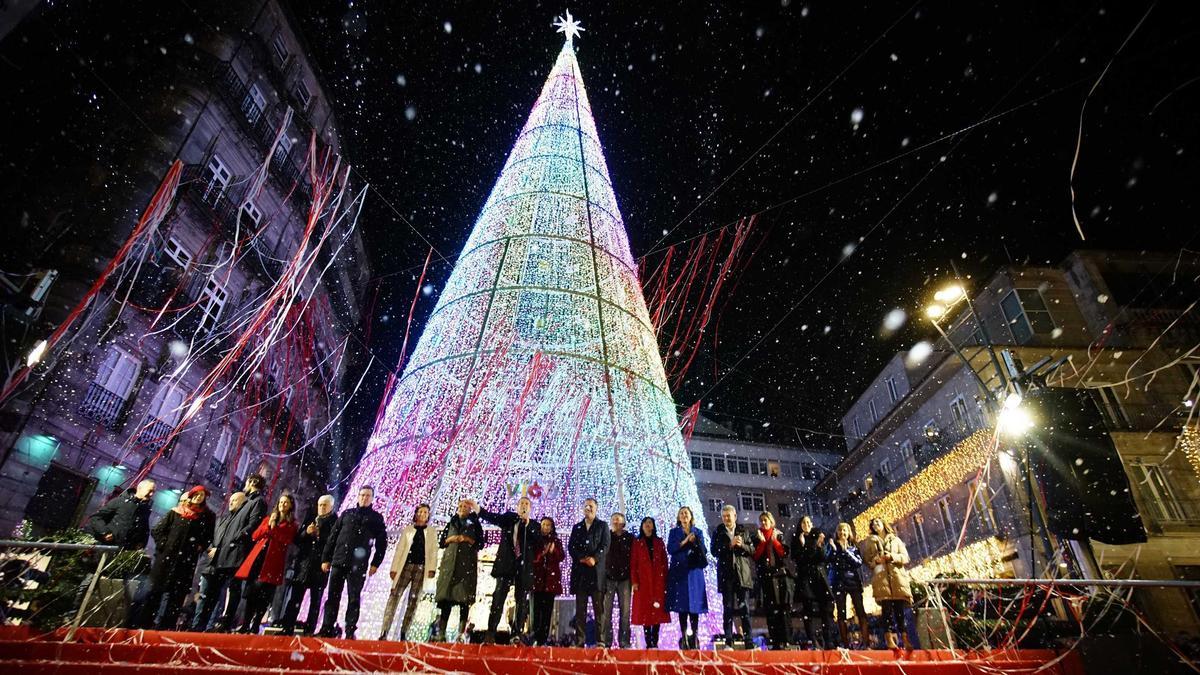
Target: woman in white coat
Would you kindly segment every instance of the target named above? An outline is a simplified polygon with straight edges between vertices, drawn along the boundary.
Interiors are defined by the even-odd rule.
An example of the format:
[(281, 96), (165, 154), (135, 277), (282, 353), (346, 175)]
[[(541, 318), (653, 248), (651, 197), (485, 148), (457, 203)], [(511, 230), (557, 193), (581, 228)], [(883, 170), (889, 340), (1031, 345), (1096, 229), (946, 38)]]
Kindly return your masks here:
[(401, 598), (407, 589), (408, 600), (400, 631), (399, 639), (404, 642), (421, 598), (422, 588), (426, 580), (432, 580), (436, 574), (439, 545), (437, 535), (427, 529), (431, 508), (426, 504), (419, 504), (415, 510), (413, 522), (402, 530), (391, 563), (390, 571), (391, 589), (384, 613), (380, 640), (386, 640)]

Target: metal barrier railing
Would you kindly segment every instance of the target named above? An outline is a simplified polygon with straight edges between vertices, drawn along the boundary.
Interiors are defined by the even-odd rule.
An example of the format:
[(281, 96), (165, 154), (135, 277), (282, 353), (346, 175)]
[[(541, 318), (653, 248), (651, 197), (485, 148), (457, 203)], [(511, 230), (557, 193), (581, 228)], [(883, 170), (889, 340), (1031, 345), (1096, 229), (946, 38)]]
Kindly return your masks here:
[(1040, 579), (1018, 578), (1008, 579), (1002, 578), (984, 579), (935, 578), (921, 581), (926, 584), (959, 585), (1025, 586), (1085, 586), (1108, 587), (1169, 587), (1200, 588), (1200, 581), (1180, 580), (1106, 579)]
[(86, 551), (99, 553), (96, 568), (90, 579), (86, 590), (69, 626), (65, 641), (73, 640), (77, 631), (81, 624), (98, 582), (108, 560), (109, 555), (118, 553), (122, 548), (113, 545), (68, 543), (60, 542), (46, 542), (15, 540), (0, 540), (0, 550), (14, 550), (59, 551), (81, 552)]

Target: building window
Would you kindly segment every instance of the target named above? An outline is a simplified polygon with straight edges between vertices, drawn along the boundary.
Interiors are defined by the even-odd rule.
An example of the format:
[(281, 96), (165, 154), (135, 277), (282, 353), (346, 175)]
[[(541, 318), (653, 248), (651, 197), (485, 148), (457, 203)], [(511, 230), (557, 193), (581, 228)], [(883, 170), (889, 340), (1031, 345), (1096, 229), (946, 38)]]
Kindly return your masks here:
[(966, 400), (961, 396), (957, 396), (951, 403), (950, 408), (956, 428), (961, 430), (970, 427), (969, 410)]
[(261, 225), (262, 213), (252, 201), (248, 200), (242, 205), (241, 214), (246, 225), (255, 230)]
[(202, 179), (205, 184), (202, 199), (207, 203), (215, 205), (222, 199), (231, 179), (232, 175), (219, 156), (214, 154), (208, 162)]
[(765, 510), (765, 497), (763, 493), (759, 492), (739, 492), (740, 511), (759, 513)]
[(723, 508), (724, 504), (723, 500), (715, 498), (707, 499), (708, 510), (713, 513), (720, 513)]
[(212, 330), (218, 325), (228, 294), (224, 286), (215, 278), (210, 277), (205, 285), (198, 303), (201, 311), (201, 318), (199, 328), (200, 332), (206, 333)]
[(303, 81), (298, 81), (293, 91), (299, 105), (301, 111), (307, 110), (312, 100), (312, 95), (308, 87)]
[(876, 401), (872, 399), (868, 402), (872, 423), (873, 424), (878, 422), (880, 418), (878, 413)]
[(156, 454), (167, 449), (172, 433), (182, 416), (185, 393), (181, 388), (168, 382), (163, 382), (158, 387), (147, 411), (146, 420), (139, 432), (135, 441), (135, 449), (147, 455)]
[(163, 250), (166, 256), (182, 269), (186, 270), (189, 266), (192, 260), (192, 255), (175, 237), (168, 237)]
[(1107, 424), (1110, 429), (1129, 429), (1132, 425), (1129, 417), (1121, 401), (1121, 397), (1115, 388), (1111, 386), (1102, 386), (1091, 389), (1092, 395)]
[(750, 465), (748, 460), (742, 456), (737, 459), (737, 473), (741, 474), (750, 475)]
[(208, 470), (205, 475), (206, 480), (212, 485), (217, 486), (223, 483), (225, 479), (228, 457), (233, 444), (233, 432), (228, 426), (222, 426), (210, 463)]
[(104, 360), (85, 394), (80, 410), (83, 416), (98, 422), (110, 430), (115, 429), (132, 391), (140, 371), (140, 361), (120, 348), (114, 346), (109, 348)]
[(706, 454), (701, 456), (701, 469), (704, 470), (709, 471), (713, 470), (712, 456)]
[(949, 495), (938, 500), (937, 504), (942, 523), (943, 530), (947, 541), (953, 540), (957, 538), (956, 527), (952, 514)]
[(691, 459), (691, 468), (694, 470), (699, 470), (701, 465), (701, 461), (699, 453), (693, 453), (690, 455)]
[(277, 66), (282, 66), (286, 64), (290, 55), (289, 49), (284, 41), (281, 33), (275, 35), (272, 41), (272, 50)]
[(922, 514), (918, 513), (912, 516), (911, 521), (914, 532), (914, 537), (922, 557), (927, 557), (929, 553), (928, 543), (923, 525), (924, 518)]
[(885, 458), (880, 462), (879, 469), (880, 474), (886, 478), (891, 478), (892, 470), (891, 462), (891, 458)]
[(903, 464), (907, 473), (913, 473), (916, 469), (916, 461), (914, 453), (913, 445), (911, 441), (905, 440), (900, 445), (900, 453)]
[(1150, 511), (1158, 522), (1172, 522), (1184, 520), (1184, 512), (1162, 470), (1160, 465), (1139, 463), (1134, 465), (1140, 488)]
[(996, 529), (990, 501), (987, 483), (972, 480), (969, 484), (971, 502), (980, 526), (985, 531), (991, 531)]
[(713, 471), (726, 472), (726, 464), (724, 456), (719, 456), (713, 455)]
[(258, 122), (261, 118), (263, 113), (266, 108), (266, 100), (261, 90), (257, 84), (252, 84), (247, 91), (247, 93), (242, 102), (241, 109), (247, 120), (252, 125)]
[(814, 465), (804, 465), (802, 470), (803, 472), (803, 478), (807, 480), (820, 480), (820, 470)]
[(791, 504), (787, 503), (778, 503), (778, 515), (780, 519), (788, 519), (792, 517)]
[(895, 376), (889, 376), (885, 381), (891, 403), (897, 402), (900, 398), (898, 390), (898, 387)]
[(860, 440), (863, 438), (862, 427), (860, 418), (856, 416), (854, 419), (853, 424), (856, 439)]
[(1016, 344), (1025, 344), (1036, 334), (1049, 334), (1054, 330), (1055, 324), (1039, 290), (1035, 288), (1024, 288), (1011, 290), (1001, 301), (1001, 308)]

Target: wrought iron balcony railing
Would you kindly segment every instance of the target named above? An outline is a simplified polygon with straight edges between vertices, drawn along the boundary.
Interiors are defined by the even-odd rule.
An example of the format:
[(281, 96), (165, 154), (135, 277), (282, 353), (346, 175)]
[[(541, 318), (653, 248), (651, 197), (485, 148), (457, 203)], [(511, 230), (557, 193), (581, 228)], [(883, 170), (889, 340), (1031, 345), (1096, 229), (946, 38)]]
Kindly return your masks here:
[(120, 425), (123, 412), (127, 402), (125, 398), (109, 390), (97, 383), (93, 382), (89, 385), (79, 409), (80, 414), (99, 423), (111, 431), (116, 430)]

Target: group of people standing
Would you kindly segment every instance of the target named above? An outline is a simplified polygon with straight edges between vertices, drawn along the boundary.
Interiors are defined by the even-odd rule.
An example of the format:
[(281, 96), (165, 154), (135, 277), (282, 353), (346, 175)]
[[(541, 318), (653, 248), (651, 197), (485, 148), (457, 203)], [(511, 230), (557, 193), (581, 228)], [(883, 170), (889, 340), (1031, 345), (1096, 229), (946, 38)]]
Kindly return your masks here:
[[(897, 648), (910, 595), (905, 545), (880, 518), (870, 521), (870, 533), (855, 543), (850, 525), (841, 522), (831, 542), (806, 515), (787, 539), (770, 512), (760, 513), (757, 528), (738, 523), (735, 507), (726, 504), (710, 538), (697, 526), (691, 508), (680, 507), (664, 541), (653, 517), (643, 517), (635, 535), (619, 511), (602, 521), (596, 500), (587, 498), (564, 546), (552, 517), (532, 518), (532, 501), (521, 496), (513, 511), (493, 512), (466, 498), (436, 536), (430, 529), (431, 508), (417, 505), (411, 522), (400, 532), (389, 572), (391, 584), (379, 639), (389, 638), (401, 601), (408, 597), (397, 638), (406, 641), (426, 582), (434, 579), (438, 614), (428, 639), (445, 641), (452, 612), (458, 610), (458, 635), (468, 634), (468, 611), (476, 599), (479, 553), (485, 544), (483, 522), (499, 528), (500, 540), (491, 572), (496, 581), (483, 642), (493, 643), (510, 592), (516, 605), (510, 638), (529, 644), (548, 644), (555, 598), (567, 592), (575, 598), (573, 645), (588, 644), (587, 619), (589, 603), (595, 624), (594, 645), (625, 648), (632, 646), (631, 625), (641, 626), (646, 648), (658, 648), (660, 629), (675, 613), (680, 629), (679, 648), (698, 648), (699, 616), (709, 610), (704, 570), (713, 559), (723, 610), (725, 644), (751, 647), (750, 594), (766, 615), (771, 649), (786, 649), (792, 640), (791, 617), (798, 613), (813, 647), (850, 646), (847, 599), (853, 603), (863, 646), (871, 645), (863, 603), (864, 565), (870, 569), (873, 595), (883, 608), (887, 646)], [(297, 521), (294, 497), (284, 491), (268, 513), (262, 476), (250, 475), (241, 491), (230, 495), (228, 512), (217, 518), (206, 504), (208, 491), (194, 486), (151, 530), (148, 523), (155, 483), (146, 480), (113, 500), (91, 517), (86, 527), (99, 542), (140, 550), (153, 535), (156, 550), (147, 588), (128, 609), (127, 627), (174, 629), (200, 560), (200, 582), (190, 626), (195, 631), (223, 630), (257, 634), (279, 586), (289, 586), (278, 625), (285, 636), (301, 631), (333, 637), (343, 593), (348, 595), (343, 636), (355, 638), (364, 581), (377, 572), (386, 553), (387, 535), (383, 517), (372, 508), (374, 492), (368, 485), (359, 489), (356, 506), (335, 516), (333, 496), (322, 496), (308, 520)], [(297, 623), (305, 596), (310, 601), (305, 621)], [(564, 590), (563, 564), (569, 557), (569, 580)], [(833, 634), (835, 604), (838, 633)], [(614, 640), (614, 607), (618, 618)]]
[(152, 535), (156, 549), (146, 585), (129, 605), (124, 625), (133, 628), (176, 629), (200, 560), (200, 582), (189, 626), (194, 631), (231, 631), (257, 633), (279, 587), (289, 585), (286, 604), (277, 621), (284, 634), (294, 634), (304, 596), (309, 597), (309, 611), (301, 630), (314, 633), (324, 597), (324, 620), (317, 634), (334, 637), (343, 591), (349, 590), (344, 626), (346, 637), (354, 637), (365, 578), (376, 573), (386, 551), (387, 535), (383, 517), (372, 508), (374, 490), (366, 485), (358, 491), (357, 505), (335, 516), (333, 496), (325, 495), (318, 500), (315, 513), (305, 522), (298, 521), (294, 496), (284, 491), (270, 510), (262, 492), (266, 481), (257, 473), (247, 477), (243, 489), (230, 495), (228, 512), (218, 518), (207, 505), (208, 490), (198, 485), (182, 495), (178, 503), (150, 529), (148, 525), (155, 484), (148, 479), (114, 499), (90, 517), (85, 527), (99, 542), (133, 550), (144, 548)]

